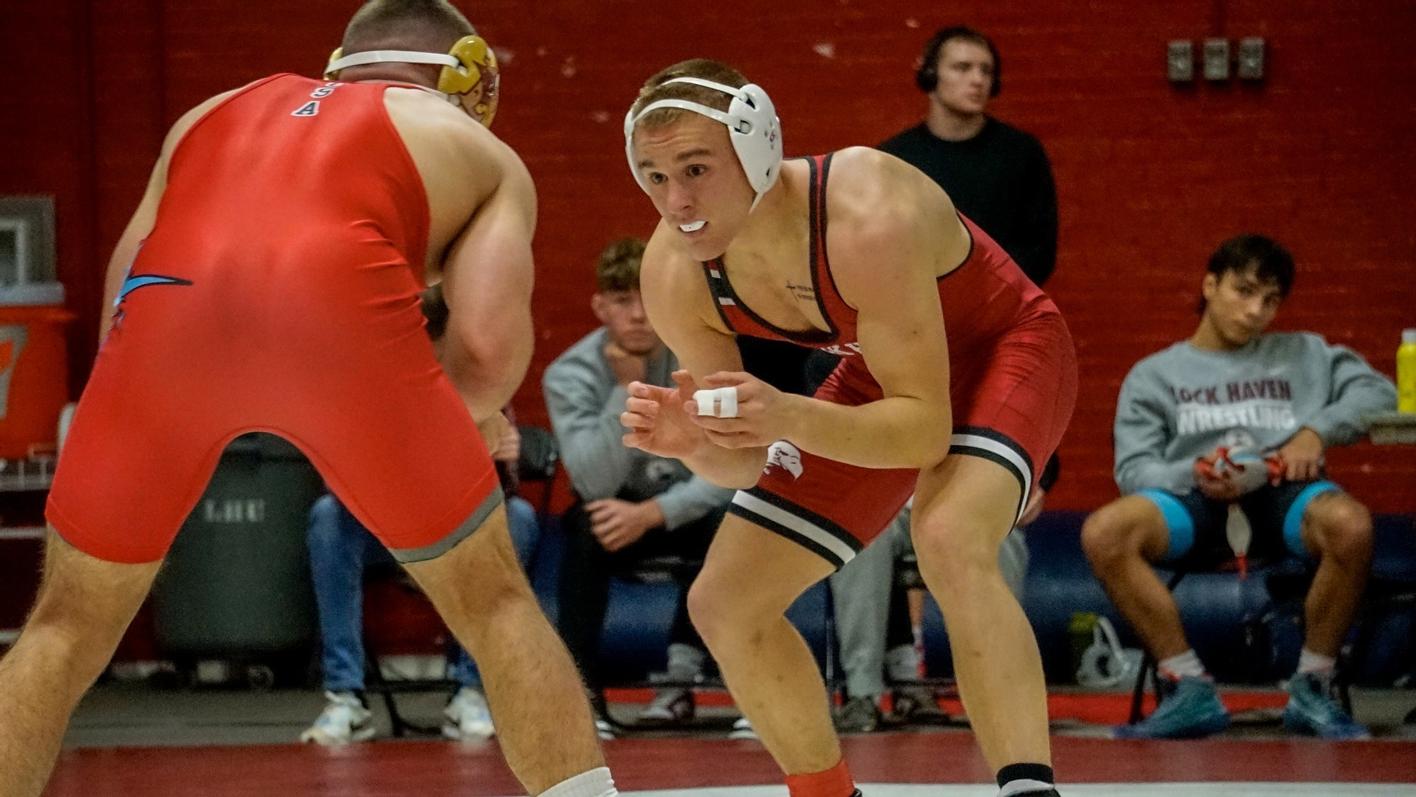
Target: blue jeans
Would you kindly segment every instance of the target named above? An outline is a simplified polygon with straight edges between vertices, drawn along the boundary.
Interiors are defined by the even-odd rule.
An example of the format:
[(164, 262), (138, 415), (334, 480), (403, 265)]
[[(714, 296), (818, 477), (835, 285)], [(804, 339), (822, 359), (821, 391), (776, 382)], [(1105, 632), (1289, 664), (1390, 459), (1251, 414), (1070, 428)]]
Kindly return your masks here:
[[(362, 634), (363, 573), (367, 567), (396, 562), (384, 546), (333, 496), (327, 494), (317, 500), (310, 511), (307, 539), (321, 634), (324, 688), (329, 691), (355, 691), (364, 689), (365, 657)], [(523, 567), (529, 566), (539, 543), (540, 531), (533, 507), (524, 499), (512, 496), (505, 501), (511, 538)], [(449, 676), (462, 685), (480, 687), (481, 680), (475, 664), (460, 644), (453, 642), (449, 657)]]

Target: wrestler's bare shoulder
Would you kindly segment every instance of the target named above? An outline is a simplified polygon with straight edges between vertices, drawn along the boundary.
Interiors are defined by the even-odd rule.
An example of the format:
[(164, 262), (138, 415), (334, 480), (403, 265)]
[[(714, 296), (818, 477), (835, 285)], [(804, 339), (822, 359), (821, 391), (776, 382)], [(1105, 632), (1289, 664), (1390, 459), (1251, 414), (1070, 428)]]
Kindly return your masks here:
[(384, 101), (391, 120), (407, 143), (424, 148), (441, 147), (449, 154), (456, 152), (463, 157), (484, 157), (496, 159), (509, 149), (491, 132), (460, 109), (431, 92), (415, 88), (393, 87), (384, 92)]
[(849, 147), (837, 152), (833, 159), (830, 176), (831, 223), (844, 222), (870, 225), (872, 220), (888, 228), (901, 221), (922, 215), (936, 218), (947, 217), (953, 213), (952, 202), (933, 180), (911, 165), (891, 155), (869, 147)]

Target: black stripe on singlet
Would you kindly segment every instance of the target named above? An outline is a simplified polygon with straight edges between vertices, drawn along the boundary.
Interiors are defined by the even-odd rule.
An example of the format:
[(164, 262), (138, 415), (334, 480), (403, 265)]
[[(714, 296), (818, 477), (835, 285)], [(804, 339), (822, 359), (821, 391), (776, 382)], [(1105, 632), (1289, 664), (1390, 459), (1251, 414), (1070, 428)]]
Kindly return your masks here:
[[(759, 315), (743, 302), (732, 287), (722, 257), (702, 263), (705, 277), (718, 313), (728, 330), (736, 334), (754, 334), (738, 329), (733, 323), (727, 308), (734, 307), (763, 331), (792, 343), (813, 347), (834, 343), (839, 336), (839, 330), (823, 302), (817, 264), (818, 246), (824, 256), (825, 204), (825, 185), (832, 153), (823, 158), (823, 167), (818, 178), (816, 158), (804, 158), (810, 170), (809, 191), (809, 267), (818, 308), (830, 330), (795, 331), (783, 329), (774, 325)], [(725, 305), (722, 299), (726, 299), (730, 302)]]

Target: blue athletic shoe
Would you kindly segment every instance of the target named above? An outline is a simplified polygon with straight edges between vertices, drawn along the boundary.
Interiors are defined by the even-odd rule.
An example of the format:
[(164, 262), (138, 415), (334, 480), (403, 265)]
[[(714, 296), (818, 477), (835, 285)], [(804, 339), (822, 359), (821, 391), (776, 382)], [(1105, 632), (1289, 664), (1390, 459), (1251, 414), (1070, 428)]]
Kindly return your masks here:
[(1225, 730), (1230, 725), (1230, 715), (1219, 698), (1215, 686), (1209, 680), (1196, 677), (1183, 677), (1177, 683), (1161, 678), (1161, 703), (1149, 717), (1133, 725), (1123, 725), (1114, 727), (1114, 737), (1124, 739), (1181, 739), (1202, 738)]
[(1310, 673), (1306, 674), (1295, 674), (1286, 687), (1290, 697), (1283, 714), (1283, 725), (1291, 732), (1333, 740), (1350, 740), (1371, 738), (1368, 729), (1348, 715), (1331, 696), (1331, 686), (1330, 679)]

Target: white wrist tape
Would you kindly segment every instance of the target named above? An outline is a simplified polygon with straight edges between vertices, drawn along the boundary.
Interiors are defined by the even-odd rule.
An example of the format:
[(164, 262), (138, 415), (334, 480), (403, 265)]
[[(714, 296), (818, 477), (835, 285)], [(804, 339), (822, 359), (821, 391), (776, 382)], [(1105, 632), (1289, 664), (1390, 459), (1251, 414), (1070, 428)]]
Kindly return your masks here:
[(697, 404), (697, 412), (699, 416), (709, 416), (721, 418), (736, 418), (738, 410), (737, 389), (733, 386), (720, 388), (699, 390), (694, 392), (693, 397)]

